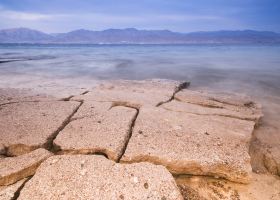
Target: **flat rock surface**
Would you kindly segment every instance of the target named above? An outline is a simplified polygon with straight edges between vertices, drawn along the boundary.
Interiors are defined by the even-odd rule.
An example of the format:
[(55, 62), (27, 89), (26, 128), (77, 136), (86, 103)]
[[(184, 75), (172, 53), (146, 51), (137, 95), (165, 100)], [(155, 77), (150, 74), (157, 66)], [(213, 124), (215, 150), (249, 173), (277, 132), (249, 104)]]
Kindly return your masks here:
[(17, 192), (22, 186), (26, 180), (27, 179), (23, 179), (11, 185), (5, 186), (0, 186), (0, 200), (13, 200), (15, 195), (16, 195)]
[(17, 157), (10, 157), (4, 158), (0, 160), (0, 185), (7, 185), (12, 184), (22, 179), (32, 175), (34, 174), (37, 168), (40, 164), (43, 161), (53, 154), (50, 153), (50, 152), (44, 149), (38, 149), (36, 150), (31, 152)]
[(110, 159), (117, 160), (119, 159), (125, 147), (125, 145), (129, 138), (130, 130), (133, 121), (137, 113), (136, 109), (121, 106), (111, 107), (112, 103), (88, 102), (86, 101), (80, 108), (77, 113), (73, 116), (73, 120), (60, 132), (54, 141), (54, 144), (59, 147), (62, 151), (76, 153), (102, 153), (107, 155)]
[(204, 91), (195, 91), (186, 89), (179, 92), (175, 95), (175, 101), (171, 101), (171, 102), (163, 105), (164, 108), (169, 109), (175, 111), (185, 112), (203, 115), (217, 115), (253, 121), (258, 122), (262, 116), (261, 107), (245, 96), (239, 96), (232, 94), (208, 92)]
[(75, 97), (72, 99), (81, 100), (94, 101), (98, 101), (105, 102), (103, 101), (116, 102), (125, 102), (131, 105), (139, 107), (143, 105), (153, 105), (155, 106), (160, 103), (169, 100), (180, 83), (176, 81), (158, 80), (154, 80), (136, 81), (114, 81), (102, 84), (91, 91), (87, 94)]
[(53, 98), (47, 95), (42, 94), (38, 94), (33, 92), (29, 89), (24, 89), (6, 88), (0, 88), (0, 105), (18, 102), (31, 101), (47, 101), (54, 100)]
[(61, 156), (54, 156), (43, 162), (31, 180), (27, 182), (22, 190), (18, 199), (21, 200), (31, 199), (35, 200), (48, 199), (103, 199), (129, 199), (133, 200), (152, 199), (180, 200), (182, 197), (171, 174), (162, 166), (157, 166), (149, 163), (123, 164), (118, 164), (101, 156), (85, 155), (65, 155)]
[(247, 183), (249, 180), (251, 170), (250, 159), (248, 152), (248, 146), (254, 127), (255, 122), (220, 116), (211, 116), (199, 115), (187, 113), (170, 111), (159, 107), (146, 107), (141, 108), (134, 127), (132, 136), (129, 142), (124, 155), (121, 160), (124, 162), (132, 162), (147, 161), (164, 165), (173, 173), (178, 174), (187, 174), (206, 175), (222, 177), (234, 181)]
[(51, 102), (32, 102), (16, 103), (0, 106), (0, 144), (4, 145), (7, 149), (7, 154), (12, 155), (20, 155), (40, 147), (47, 146), (50, 138), (51, 138), (55, 135), (57, 130), (61, 128), (73, 112), (77, 109), (80, 104), (79, 102), (49, 101)]

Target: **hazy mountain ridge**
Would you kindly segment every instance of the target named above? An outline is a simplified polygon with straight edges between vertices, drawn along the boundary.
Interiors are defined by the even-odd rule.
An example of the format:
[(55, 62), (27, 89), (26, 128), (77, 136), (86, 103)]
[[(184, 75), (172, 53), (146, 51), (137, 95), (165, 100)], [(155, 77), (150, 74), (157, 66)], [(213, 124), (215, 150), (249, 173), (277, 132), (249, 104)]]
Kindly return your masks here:
[(40, 31), (24, 28), (16, 28), (12, 29), (8, 29), (0, 30), (0, 43), (49, 43), (68, 44), (72, 43), (101, 44), (180, 44), (213, 43), (280, 43), (280, 34), (275, 32), (246, 30), (240, 31), (227, 31), (229, 30), (206, 32), (202, 32), (180, 33), (167, 30), (138, 30), (134, 28), (120, 29), (109, 29), (102, 31), (94, 31), (82, 29), (76, 30), (66, 33), (61, 33), (47, 34)]

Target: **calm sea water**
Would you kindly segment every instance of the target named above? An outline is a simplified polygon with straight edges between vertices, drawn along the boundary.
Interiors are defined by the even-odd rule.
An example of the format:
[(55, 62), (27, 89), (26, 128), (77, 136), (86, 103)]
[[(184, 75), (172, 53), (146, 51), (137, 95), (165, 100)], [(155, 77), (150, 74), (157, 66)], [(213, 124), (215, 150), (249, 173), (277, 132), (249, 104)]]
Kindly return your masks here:
[[(230, 46), (226, 45), (0, 45), (0, 77), (2, 84), (10, 77), (17, 81), (17, 77), (24, 82), (29, 82), (28, 78), (25, 80), (21, 77), (36, 77), (36, 80), (45, 79), (59, 80), (66, 79), (80, 80), (84, 82), (95, 79), (142, 79), (159, 78), (191, 81), (193, 87), (202, 87), (247, 93), (258, 97), (258, 95), (280, 97), (280, 46), (272, 45), (268, 46), (260, 45), (253, 45), (249, 46), (241, 45), (234, 45)], [(12, 62), (1, 62), (14, 60)]]

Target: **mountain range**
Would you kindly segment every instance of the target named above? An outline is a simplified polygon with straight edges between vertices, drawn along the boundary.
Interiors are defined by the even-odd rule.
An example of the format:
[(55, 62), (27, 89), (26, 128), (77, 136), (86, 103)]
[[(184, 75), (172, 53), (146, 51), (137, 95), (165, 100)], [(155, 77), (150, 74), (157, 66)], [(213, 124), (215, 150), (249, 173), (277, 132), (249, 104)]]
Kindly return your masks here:
[(0, 30), (0, 43), (33, 43), (44, 44), (48, 43), (53, 44), (221, 44), (249, 44), (260, 43), (269, 44), (280, 43), (280, 34), (278, 33), (267, 31), (241, 30), (236, 31), (226, 30), (223, 31), (199, 32), (184, 33), (174, 32), (167, 30), (138, 30), (134, 28), (120, 29), (109, 29), (101, 31), (94, 31), (81, 29), (65, 33), (57, 33), (49, 34), (39, 31), (26, 28), (15, 28), (11, 29), (6, 29)]

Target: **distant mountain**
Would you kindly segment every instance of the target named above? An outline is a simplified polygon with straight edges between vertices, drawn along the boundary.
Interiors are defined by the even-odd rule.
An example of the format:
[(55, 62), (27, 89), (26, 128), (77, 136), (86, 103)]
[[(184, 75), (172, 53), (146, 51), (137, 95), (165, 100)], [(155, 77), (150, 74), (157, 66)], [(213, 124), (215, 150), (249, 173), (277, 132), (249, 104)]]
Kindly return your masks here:
[(36, 30), (34, 30), (26, 28), (13, 28), (15, 29), (10, 29), (0, 30), (0, 43), (35, 43), (39, 42), (38, 43), (45, 41), (50, 41), (54, 38), (50, 35)]
[(14, 29), (10, 29), (0, 30), (0, 43), (49, 43), (68, 44), (72, 43), (91, 44), (179, 44), (216, 43), (229, 43), (233, 44), (244, 43), (280, 43), (280, 34), (275, 32), (247, 30), (241, 31), (224, 31), (202, 32), (182, 33), (174, 32), (167, 30), (138, 30), (134, 28), (120, 29), (109, 29), (102, 31), (94, 31), (81, 29), (65, 33), (60, 33), (48, 34), (35, 30), (24, 28), (16, 28)]

